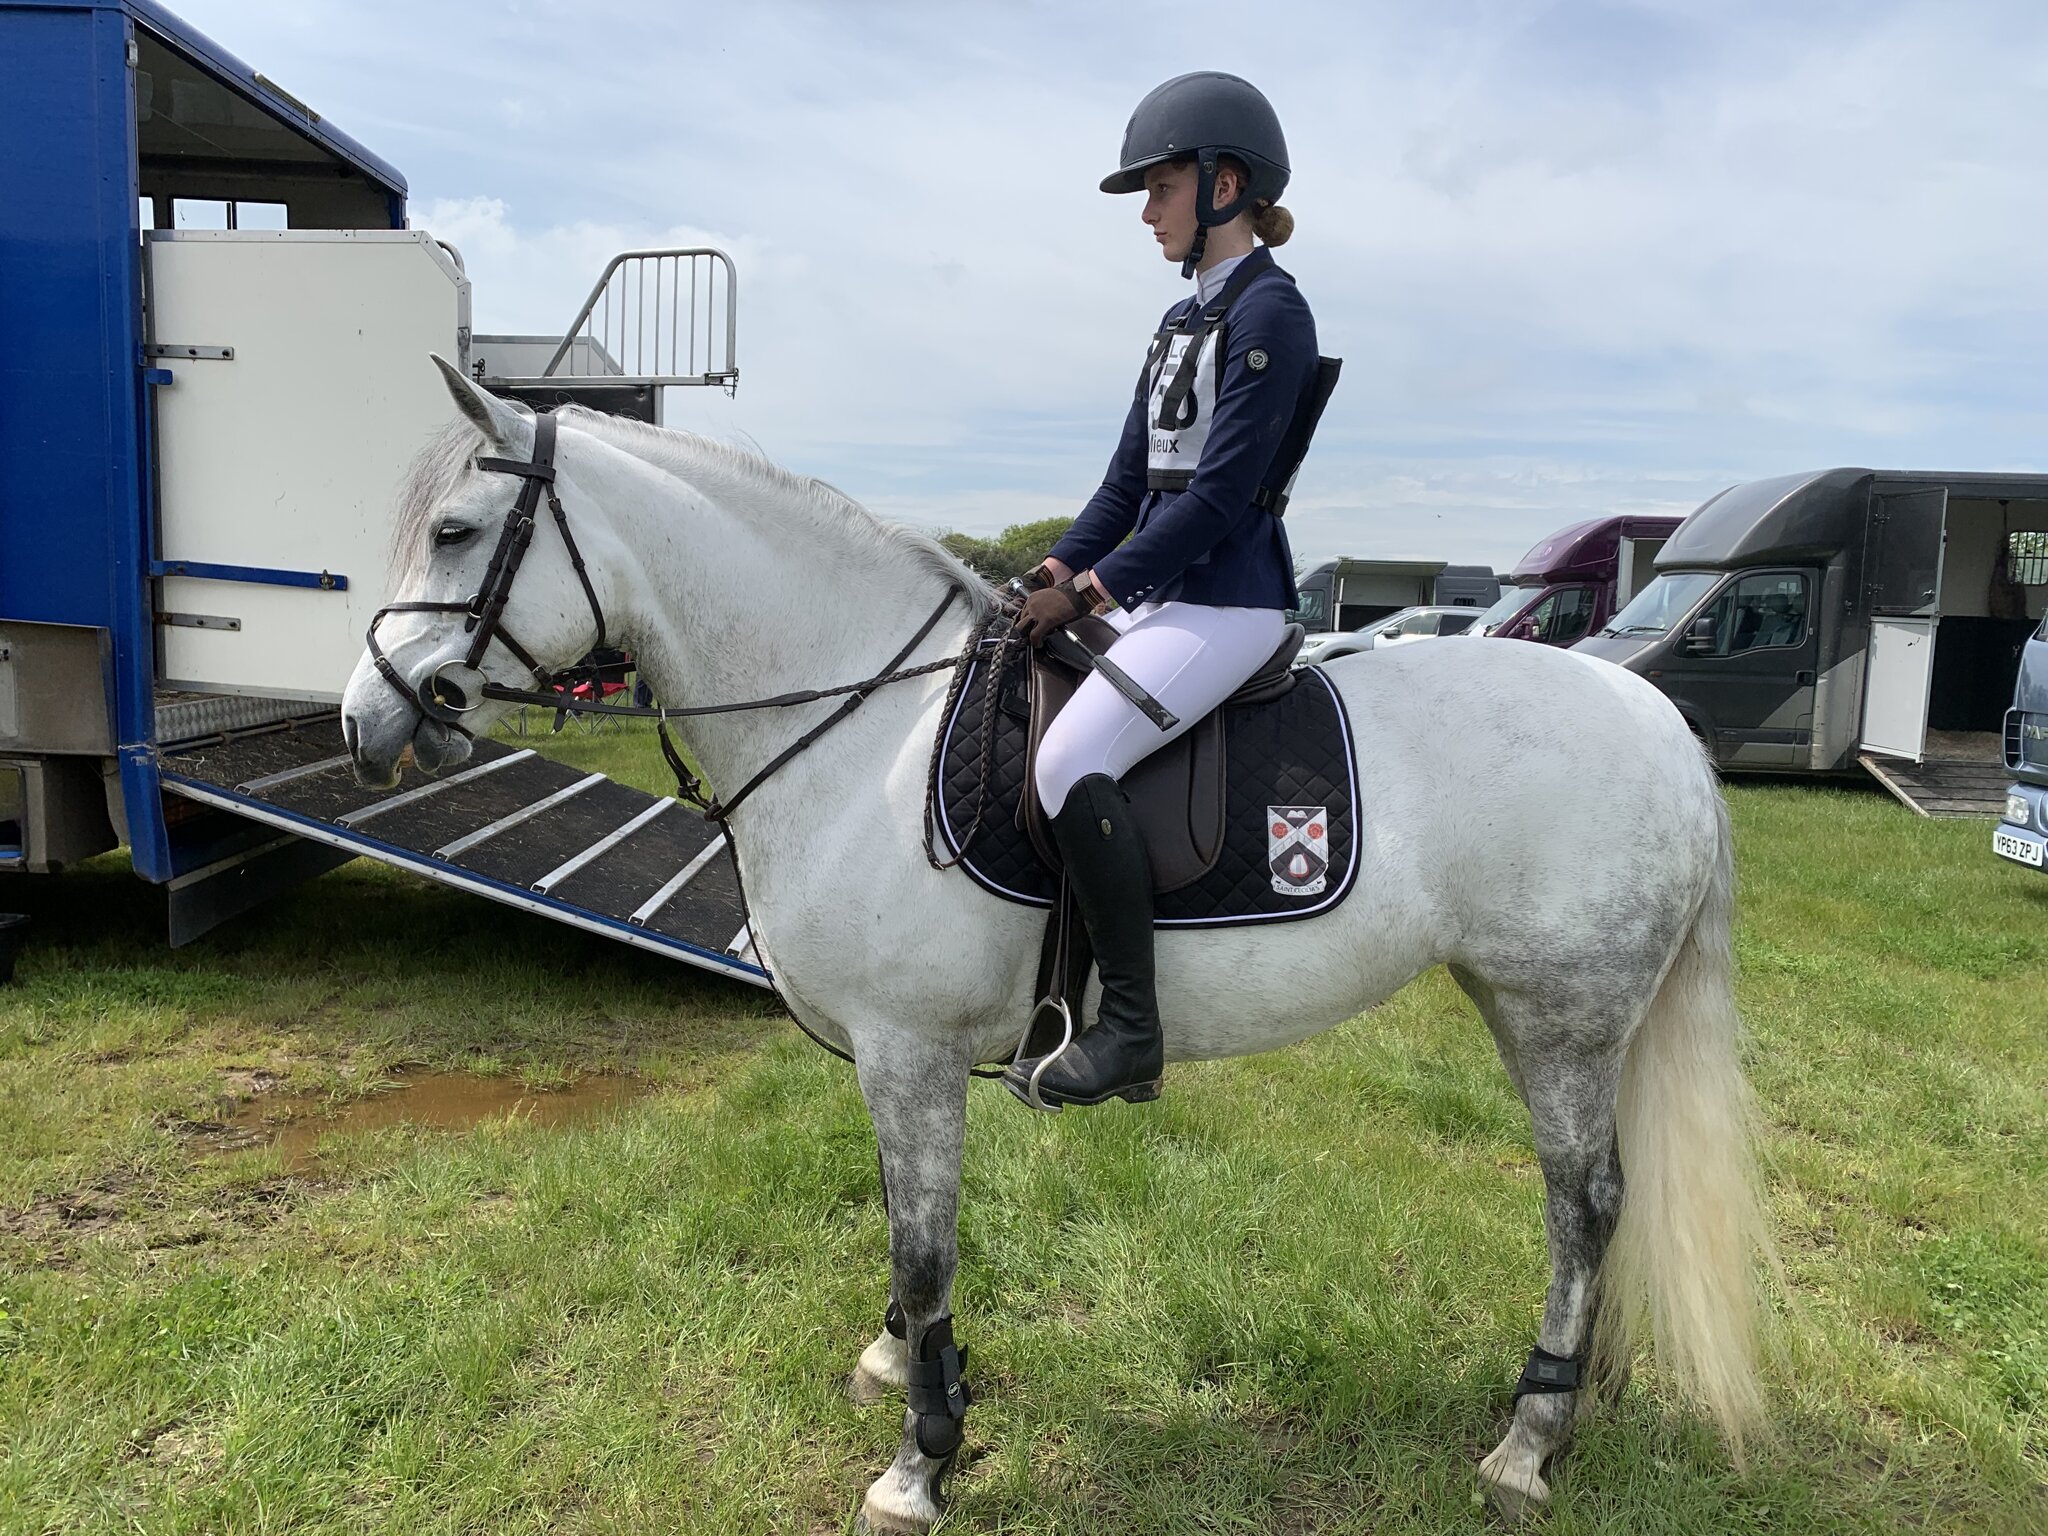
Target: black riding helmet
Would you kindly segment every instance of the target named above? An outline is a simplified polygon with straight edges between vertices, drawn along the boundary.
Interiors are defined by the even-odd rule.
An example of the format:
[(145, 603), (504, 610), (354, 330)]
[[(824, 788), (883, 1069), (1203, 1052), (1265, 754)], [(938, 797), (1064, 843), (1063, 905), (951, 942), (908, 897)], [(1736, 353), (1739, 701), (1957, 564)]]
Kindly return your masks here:
[[(1207, 228), (1227, 223), (1258, 202), (1276, 202), (1290, 177), (1286, 145), (1276, 113), (1261, 92), (1240, 77), (1221, 72), (1203, 71), (1181, 75), (1155, 88), (1138, 105), (1127, 124), (1118, 170), (1100, 182), (1103, 193), (1142, 192), (1145, 170), (1157, 164), (1192, 157), (1198, 165), (1197, 232), (1182, 271), (1190, 277), (1205, 248)], [(1226, 153), (1245, 164), (1248, 182), (1238, 197), (1222, 208), (1212, 207), (1219, 156)]]

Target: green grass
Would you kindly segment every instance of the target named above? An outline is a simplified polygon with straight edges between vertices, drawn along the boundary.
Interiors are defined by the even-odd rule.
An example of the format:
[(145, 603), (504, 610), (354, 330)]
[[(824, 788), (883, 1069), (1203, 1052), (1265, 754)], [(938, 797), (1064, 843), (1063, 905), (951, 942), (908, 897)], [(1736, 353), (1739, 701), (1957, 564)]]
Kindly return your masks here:
[[(777, 1022), (754, 991), (374, 867), (351, 866), (184, 951), (161, 947), (161, 897), (112, 860), (7, 893), (36, 916), (19, 983), (0, 999), (0, 1530), (31, 1532), (839, 1532), (896, 1444), (897, 1408), (851, 1406), (840, 1387), (886, 1296), (886, 1243), (872, 1141), (850, 1072)], [(1539, 1189), (1524, 1120), (1471, 1008), (1440, 973), (1343, 1029), (1270, 1057), (1176, 1070), (1160, 1106), (1035, 1118), (990, 1084), (973, 1090), (957, 1308), (979, 1393), (947, 1528), (1010, 1532), (1479, 1531), (1472, 1467), (1496, 1437), (1545, 1284)], [(1983, 823), (1925, 823), (1875, 795), (1791, 785), (1732, 788), (1744, 888), (1739, 953), (1772, 1194), (1793, 1284), (1774, 1396), (1782, 1437), (1743, 1473), (1642, 1374), (1556, 1469), (1551, 1531), (2042, 1531), (2048, 1507), (2048, 882), (1994, 861)], [(555, 1083), (594, 1069), (629, 1069), (661, 1085), (600, 1122), (562, 1132), (497, 1121), (459, 1137), (398, 1129), (339, 1144), (299, 1176), (266, 1153), (196, 1156), (194, 1131), (256, 1084), (348, 1097), (397, 1064), (461, 1066)], [(554, 750), (652, 787), (665, 782), (646, 735), (569, 736)]]

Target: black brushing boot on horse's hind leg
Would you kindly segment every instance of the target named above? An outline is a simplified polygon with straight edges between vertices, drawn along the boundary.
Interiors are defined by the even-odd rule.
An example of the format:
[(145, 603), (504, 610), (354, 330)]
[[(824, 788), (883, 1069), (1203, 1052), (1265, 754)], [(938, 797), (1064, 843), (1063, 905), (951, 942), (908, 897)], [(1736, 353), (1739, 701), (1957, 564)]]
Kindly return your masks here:
[[(1050, 826), (1061, 853), (1073, 898), (1087, 932), (1103, 987), (1097, 1022), (1074, 1039), (1040, 1076), (1037, 1095), (1048, 1105), (1092, 1105), (1116, 1097), (1142, 1103), (1158, 1097), (1163, 1066), (1163, 1042), (1155, 991), (1152, 873), (1143, 835), (1121, 789), (1110, 776), (1095, 773), (1076, 782)], [(1004, 1079), (1011, 1091), (1029, 1103), (1028, 1083), (1037, 1062), (1016, 1062)]]

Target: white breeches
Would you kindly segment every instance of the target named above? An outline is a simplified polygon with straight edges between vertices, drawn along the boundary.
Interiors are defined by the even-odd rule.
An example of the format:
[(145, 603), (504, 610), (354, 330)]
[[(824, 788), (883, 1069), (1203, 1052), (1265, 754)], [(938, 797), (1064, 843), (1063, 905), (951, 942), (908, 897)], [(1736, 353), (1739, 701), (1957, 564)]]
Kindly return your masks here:
[(1106, 654), (1180, 721), (1175, 731), (1162, 732), (1102, 676), (1091, 672), (1049, 728), (1040, 746), (1035, 771), (1036, 788), (1048, 815), (1057, 815), (1073, 785), (1090, 774), (1107, 774), (1119, 780), (1138, 762), (1189, 729), (1242, 685), (1279, 645), (1286, 621), (1280, 609), (1145, 603), (1130, 613), (1114, 610), (1105, 617), (1123, 633)]

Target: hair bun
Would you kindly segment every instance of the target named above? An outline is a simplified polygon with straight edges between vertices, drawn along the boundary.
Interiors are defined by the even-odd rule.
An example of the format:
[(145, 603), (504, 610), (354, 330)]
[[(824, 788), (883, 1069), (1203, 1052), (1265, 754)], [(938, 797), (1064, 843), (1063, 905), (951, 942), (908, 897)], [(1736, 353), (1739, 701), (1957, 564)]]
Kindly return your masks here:
[(1269, 246), (1282, 246), (1290, 239), (1295, 227), (1295, 219), (1291, 212), (1283, 206), (1269, 204), (1260, 207), (1253, 217), (1252, 231), (1260, 241)]

